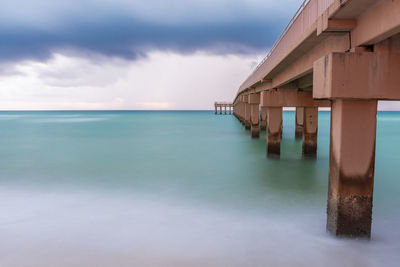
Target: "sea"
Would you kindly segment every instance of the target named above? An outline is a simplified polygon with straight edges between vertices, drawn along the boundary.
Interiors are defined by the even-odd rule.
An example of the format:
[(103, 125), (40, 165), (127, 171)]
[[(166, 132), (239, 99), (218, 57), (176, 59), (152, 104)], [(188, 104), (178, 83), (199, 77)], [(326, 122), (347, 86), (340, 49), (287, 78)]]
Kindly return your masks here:
[(319, 112), (318, 146), (317, 159), (302, 159), (301, 140), (295, 140), (295, 112), (286, 110), (283, 115), (283, 135), (280, 159), (266, 158), (266, 134), (262, 131), (260, 139), (253, 139), (233, 115), (214, 115), (213, 111), (52, 111), (22, 112), (1, 111), (0, 116), (0, 267), (139, 266), (203, 267), (266, 266), (400, 266), (400, 112), (378, 112), (372, 240), (337, 239), (326, 232), (326, 214), (329, 162), (330, 112)]

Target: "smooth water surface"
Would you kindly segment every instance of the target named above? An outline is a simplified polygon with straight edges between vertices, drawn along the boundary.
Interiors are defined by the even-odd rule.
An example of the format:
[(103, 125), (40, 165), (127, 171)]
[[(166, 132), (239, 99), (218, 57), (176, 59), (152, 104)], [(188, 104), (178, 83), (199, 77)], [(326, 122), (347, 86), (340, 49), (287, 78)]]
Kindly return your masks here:
[(267, 159), (265, 155), (266, 143), (265, 133), (257, 140), (251, 140), (250, 135), (233, 116), (216, 116), (211, 112), (70, 111), (66, 112), (0, 112), (0, 266), (219, 266), (398, 266), (400, 261), (400, 168), (400, 113), (379, 113), (378, 120), (372, 241), (338, 240), (325, 233), (328, 174), (330, 113), (323, 111), (319, 115), (318, 160), (305, 160), (301, 159), (301, 141), (294, 139), (294, 112), (284, 111), (284, 131), (281, 149), (281, 159)]

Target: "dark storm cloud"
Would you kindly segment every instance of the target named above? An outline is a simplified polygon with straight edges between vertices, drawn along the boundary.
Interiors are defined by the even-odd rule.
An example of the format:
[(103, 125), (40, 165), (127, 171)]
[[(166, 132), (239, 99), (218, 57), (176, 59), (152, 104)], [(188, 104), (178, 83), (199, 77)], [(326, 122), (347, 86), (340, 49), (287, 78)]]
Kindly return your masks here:
[(182, 21), (178, 23), (163, 23), (159, 21), (154, 22), (116, 13), (90, 20), (75, 16), (68, 16), (60, 17), (55, 26), (38, 27), (34, 25), (14, 23), (7, 23), (0, 25), (0, 61), (11, 61), (23, 59), (45, 59), (53, 52), (67, 50), (83, 53), (98, 53), (107, 56), (117, 56), (130, 59), (134, 59), (153, 49), (174, 51), (181, 53), (188, 53), (199, 50), (217, 54), (243, 54), (264, 51), (273, 44), (288, 19), (288, 15), (278, 16), (274, 15), (256, 16), (240, 16), (237, 20), (233, 19), (209, 22), (205, 21)]

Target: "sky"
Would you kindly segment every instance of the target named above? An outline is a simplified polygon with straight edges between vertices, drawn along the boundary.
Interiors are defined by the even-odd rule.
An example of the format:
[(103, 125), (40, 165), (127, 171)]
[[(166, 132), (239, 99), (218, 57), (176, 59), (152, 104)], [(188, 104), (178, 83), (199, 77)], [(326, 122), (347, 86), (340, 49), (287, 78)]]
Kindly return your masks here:
[(145, 0), (2, 0), (0, 12), (0, 110), (129, 109), (212, 109), (214, 101), (232, 101), (240, 85), (267, 53), (303, 0)]

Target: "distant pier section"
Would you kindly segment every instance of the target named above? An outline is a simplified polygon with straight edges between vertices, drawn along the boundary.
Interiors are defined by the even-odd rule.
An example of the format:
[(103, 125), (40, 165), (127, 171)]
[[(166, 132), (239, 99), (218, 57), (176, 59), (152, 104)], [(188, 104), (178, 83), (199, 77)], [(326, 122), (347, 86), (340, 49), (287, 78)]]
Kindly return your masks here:
[[(229, 109), (229, 115), (233, 114), (232, 113), (233, 105), (233, 103), (229, 102), (215, 102), (214, 104), (215, 110), (214, 114), (218, 114), (218, 108), (219, 110), (219, 115), (227, 115), (227, 109)], [(224, 114), (223, 111), (223, 107), (224, 109)]]

